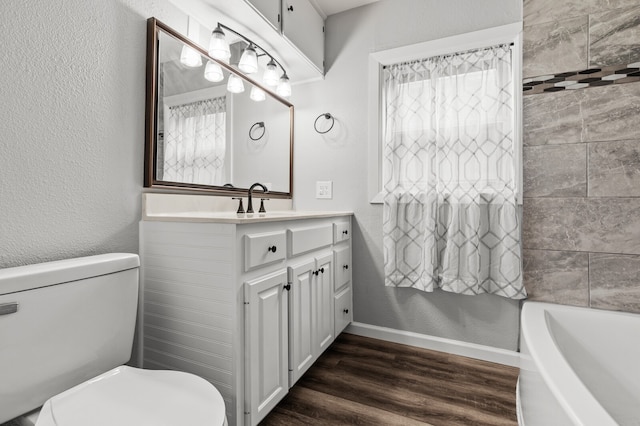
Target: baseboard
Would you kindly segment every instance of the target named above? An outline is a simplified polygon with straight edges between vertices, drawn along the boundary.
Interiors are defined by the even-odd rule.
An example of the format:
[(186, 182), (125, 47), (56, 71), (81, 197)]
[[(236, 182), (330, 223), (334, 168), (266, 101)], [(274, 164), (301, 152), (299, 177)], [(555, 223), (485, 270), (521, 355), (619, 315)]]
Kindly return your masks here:
[(389, 328), (371, 325), (357, 322), (352, 322), (345, 330), (345, 332), (361, 336), (374, 338), (391, 342), (413, 346), (492, 362), (510, 366), (519, 367), (520, 356), (518, 352), (482, 345), (460, 341)]

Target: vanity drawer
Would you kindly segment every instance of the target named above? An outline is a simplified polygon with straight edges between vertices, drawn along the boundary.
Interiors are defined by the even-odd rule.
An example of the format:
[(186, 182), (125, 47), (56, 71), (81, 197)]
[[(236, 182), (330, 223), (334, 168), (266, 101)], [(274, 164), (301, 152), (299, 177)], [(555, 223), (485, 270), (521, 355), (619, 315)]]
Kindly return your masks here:
[(286, 236), (285, 231), (272, 232), (257, 234), (249, 234), (245, 235), (245, 271), (250, 270), (265, 265), (284, 260), (286, 253)]
[(333, 241), (332, 236), (332, 224), (328, 224), (324, 225), (301, 228), (293, 228), (287, 230), (289, 255), (294, 256), (331, 245)]
[(351, 287), (348, 287), (334, 297), (334, 318), (335, 336), (337, 337), (348, 325), (352, 320), (353, 316), (352, 307), (352, 291)]
[(351, 263), (349, 246), (343, 246), (345, 247), (338, 248), (334, 250), (334, 268), (335, 272), (334, 287), (334, 291), (338, 290), (348, 283), (351, 279)]
[(344, 241), (349, 240), (351, 235), (351, 231), (350, 222), (344, 222), (340, 223), (333, 223), (334, 235), (334, 244)]

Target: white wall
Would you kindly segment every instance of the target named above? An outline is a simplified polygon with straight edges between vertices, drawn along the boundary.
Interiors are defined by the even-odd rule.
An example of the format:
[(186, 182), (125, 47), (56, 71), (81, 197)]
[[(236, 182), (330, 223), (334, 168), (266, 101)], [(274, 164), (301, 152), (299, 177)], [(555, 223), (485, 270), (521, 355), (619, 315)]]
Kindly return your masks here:
[[(355, 212), (353, 243), (354, 287), (354, 320), (360, 322), (509, 349), (517, 348), (519, 308), (516, 302), (494, 296), (465, 296), (441, 292), (425, 293), (410, 289), (384, 288), (382, 242), (382, 206), (369, 204), (367, 189), (367, 161), (368, 139), (367, 104), (368, 54), (373, 52), (520, 21), (522, 17), (522, 2), (518, 0), (449, 0), (386, 0), (329, 17), (326, 22), (326, 77), (324, 81), (294, 87), (292, 101), (296, 108), (294, 205), (299, 209), (349, 209)], [(313, 122), (318, 115), (328, 111), (336, 117), (336, 127), (323, 137), (313, 131)], [(314, 192), (316, 180), (334, 180), (333, 200), (316, 200)]]
[(0, 191), (0, 267), (114, 251), (137, 252), (144, 143), (146, 32), (146, 18), (154, 16), (179, 29), (186, 26), (186, 18), (165, 0), (60, 0), (37, 2), (13, 0), (3, 0), (0, 4), (0, 32), (2, 36), (2, 59), (0, 63)]

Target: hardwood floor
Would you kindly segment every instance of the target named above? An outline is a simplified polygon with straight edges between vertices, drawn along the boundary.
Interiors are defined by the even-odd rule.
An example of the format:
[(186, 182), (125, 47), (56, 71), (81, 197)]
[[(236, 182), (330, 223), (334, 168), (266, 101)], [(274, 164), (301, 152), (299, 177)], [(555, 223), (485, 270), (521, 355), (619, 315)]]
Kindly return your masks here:
[(289, 425), (517, 425), (515, 410), (515, 391), (518, 369), (488, 362), (343, 333), (294, 386), (280, 403), (262, 422), (262, 426)]

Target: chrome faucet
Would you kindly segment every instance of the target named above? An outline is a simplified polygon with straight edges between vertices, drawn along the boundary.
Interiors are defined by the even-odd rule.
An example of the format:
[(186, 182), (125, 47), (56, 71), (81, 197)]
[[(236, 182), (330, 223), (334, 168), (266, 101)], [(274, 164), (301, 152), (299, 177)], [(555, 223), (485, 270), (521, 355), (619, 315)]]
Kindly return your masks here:
[(268, 190), (263, 184), (259, 183), (255, 183), (249, 188), (248, 193), (248, 206), (246, 212), (247, 213), (254, 213), (254, 211), (252, 205), (252, 194), (255, 187), (261, 187), (262, 191), (267, 194)]

